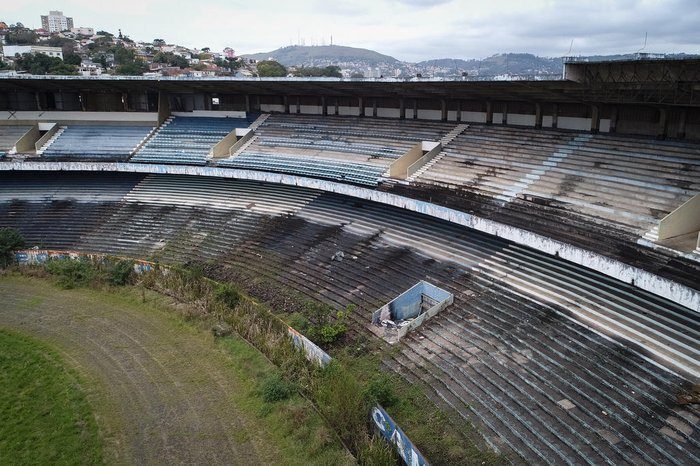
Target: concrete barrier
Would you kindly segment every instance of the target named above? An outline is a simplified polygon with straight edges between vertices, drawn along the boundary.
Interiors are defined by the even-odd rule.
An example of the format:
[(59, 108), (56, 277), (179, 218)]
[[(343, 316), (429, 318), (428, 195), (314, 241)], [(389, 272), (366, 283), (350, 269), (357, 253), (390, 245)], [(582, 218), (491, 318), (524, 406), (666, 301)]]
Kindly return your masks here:
[(332, 358), (319, 347), (301, 333), (291, 327), (288, 327), (288, 333), (292, 339), (295, 346), (304, 351), (308, 360), (316, 364), (321, 367), (327, 366), (330, 362)]
[[(389, 332), (394, 338), (383, 337), (390, 343), (396, 343), (409, 332), (419, 327), (424, 322), (438, 313), (453, 303), (453, 294), (422, 280), (374, 312), (372, 316), (372, 324), (381, 326), (383, 320), (390, 320), (399, 325), (395, 332)], [(401, 326), (399, 322), (408, 320), (412, 319), (408, 324)], [(430, 304), (429, 308), (425, 309), (425, 304)]]
[(429, 464), (417, 448), (412, 443), (406, 435), (381, 406), (377, 405), (372, 410), (372, 420), (375, 427), (379, 434), (389, 443), (393, 446), (406, 465), (413, 466), (425, 466)]
[(37, 151), (41, 149), (46, 142), (58, 131), (59, 127), (58, 123), (49, 123), (50, 127), (44, 135), (36, 141), (34, 146)]
[(663, 240), (683, 235), (700, 231), (700, 194), (697, 194), (667, 215), (660, 221), (658, 231), (658, 240)]
[(41, 138), (38, 124), (34, 124), (24, 135), (19, 138), (15, 144), (15, 148), (17, 153), (26, 153), (35, 151), (37, 141)]
[(393, 178), (404, 179), (411, 175), (431, 159), (439, 154), (442, 146), (439, 142), (427, 141), (423, 141), (416, 144), (403, 155), (394, 161), (389, 168), (389, 176)]
[(234, 128), (229, 134), (222, 139), (215, 145), (213, 147), (210, 154), (215, 158), (223, 158), (228, 157), (238, 149), (243, 144), (252, 137), (253, 131), (248, 128)]
[(127, 260), (134, 263), (134, 270), (137, 274), (152, 270), (156, 266), (152, 262), (116, 256), (109, 256), (99, 253), (91, 253), (79, 251), (65, 250), (37, 249), (26, 249), (24, 250), (18, 250), (14, 252), (16, 262), (21, 265), (41, 265), (52, 259), (70, 259), (74, 260), (83, 259), (100, 262), (113, 258), (117, 260)]

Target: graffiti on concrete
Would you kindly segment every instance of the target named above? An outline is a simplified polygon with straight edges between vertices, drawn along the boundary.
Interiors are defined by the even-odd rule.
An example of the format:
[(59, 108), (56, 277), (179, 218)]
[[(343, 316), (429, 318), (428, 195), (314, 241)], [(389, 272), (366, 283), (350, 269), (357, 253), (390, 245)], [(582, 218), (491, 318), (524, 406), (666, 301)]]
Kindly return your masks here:
[(331, 357), (315, 344), (303, 335), (291, 327), (288, 327), (288, 332), (293, 341), (293, 344), (304, 351), (308, 360), (317, 363), (320, 367), (324, 367), (331, 361)]
[[(23, 265), (38, 265), (43, 264), (49, 260), (74, 259), (72, 260), (85, 259), (95, 262), (104, 262), (112, 259), (102, 254), (93, 254), (75, 251), (65, 250), (26, 249), (15, 251), (15, 258), (18, 264)], [(139, 260), (125, 259), (133, 262), (134, 272), (139, 273), (148, 272), (154, 268), (154, 263)], [(122, 260), (122, 258), (115, 257), (114, 260)]]
[(392, 445), (393, 445), (406, 465), (411, 466), (421, 466), (429, 464), (410, 440), (381, 406), (377, 405), (372, 409), (372, 417), (374, 424), (381, 435)]

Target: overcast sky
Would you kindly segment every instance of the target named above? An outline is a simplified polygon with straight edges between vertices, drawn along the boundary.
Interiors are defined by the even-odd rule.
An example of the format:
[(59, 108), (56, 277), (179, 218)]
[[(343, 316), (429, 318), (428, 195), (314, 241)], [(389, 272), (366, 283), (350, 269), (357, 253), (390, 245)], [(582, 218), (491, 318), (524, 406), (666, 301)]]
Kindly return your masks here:
[(646, 52), (675, 52), (700, 53), (700, 0), (593, 1), (539, 0), (516, 1), (508, 0), (325, 0), (292, 1), (276, 0), (118, 0), (2, 0), (0, 19), (8, 23), (22, 22), (26, 27), (40, 27), (40, 15), (57, 8), (75, 19), (75, 26), (87, 26), (116, 33), (119, 28), (132, 39), (149, 41), (156, 38), (190, 47), (209, 47), (219, 51), (228, 45), (240, 54), (267, 51), (302, 41), (307, 45), (330, 43), (332, 35), (334, 44), (369, 48), (410, 62), (434, 58), (481, 58), (503, 52), (527, 52), (545, 56), (561, 56), (569, 53), (577, 55), (632, 53), (641, 49), (648, 33)]

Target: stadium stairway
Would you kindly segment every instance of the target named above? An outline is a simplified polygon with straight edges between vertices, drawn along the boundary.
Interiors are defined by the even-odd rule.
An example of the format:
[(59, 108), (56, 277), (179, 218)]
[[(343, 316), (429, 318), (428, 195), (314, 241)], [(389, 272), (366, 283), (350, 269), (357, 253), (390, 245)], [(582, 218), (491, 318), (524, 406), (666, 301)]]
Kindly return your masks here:
[[(578, 266), (499, 239), (399, 209), (295, 187), (197, 177), (150, 176), (140, 179), (113, 177), (114, 184), (104, 183), (106, 174), (79, 180), (62, 176), (48, 193), (42, 189), (41, 175), (12, 174), (14, 187), (0, 190), (0, 219), (6, 225), (17, 225), (32, 242), (36, 238), (82, 250), (161, 260), (170, 263), (200, 262), (212, 278), (241, 280), (252, 292), (283, 307), (283, 296), (260, 285), (266, 280), (277, 289), (290, 289), (340, 308), (354, 303), (359, 308), (351, 317), (353, 338), (373, 338), (366, 328), (371, 312), (423, 278), (455, 294), (455, 303), (405, 340), (384, 364), (414, 383), (423, 384), (432, 398), (445, 409), (474, 422), (489, 445), (533, 463), (696, 464), (700, 455), (699, 406), (678, 401), (693, 390), (691, 382), (697, 382), (700, 325), (694, 312)], [(676, 358), (675, 369), (690, 372), (682, 377), (659, 366), (659, 358)], [(60, 213), (51, 207), (56, 202), (73, 205)], [(343, 262), (329, 259), (337, 250), (345, 251)], [(646, 340), (630, 346), (629, 341), (642, 333)], [(73, 225), (75, 233), (65, 238), (60, 235)], [(90, 203), (95, 215), (81, 215)], [(81, 195), (92, 191), (92, 200)]]
[(0, 125), (0, 152), (7, 153), (11, 153), (16, 143), (32, 126), (20, 125)]

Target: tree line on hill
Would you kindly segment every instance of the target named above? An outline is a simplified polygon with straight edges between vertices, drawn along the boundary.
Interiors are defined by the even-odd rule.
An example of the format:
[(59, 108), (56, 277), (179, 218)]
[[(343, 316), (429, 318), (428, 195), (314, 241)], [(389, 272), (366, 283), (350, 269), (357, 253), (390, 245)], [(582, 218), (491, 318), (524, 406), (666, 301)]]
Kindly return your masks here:
[(341, 71), (340, 67), (334, 65), (323, 67), (300, 67), (289, 70), (282, 64), (274, 60), (264, 60), (257, 63), (257, 74), (261, 77), (285, 77), (290, 75), (297, 77), (342, 77)]

